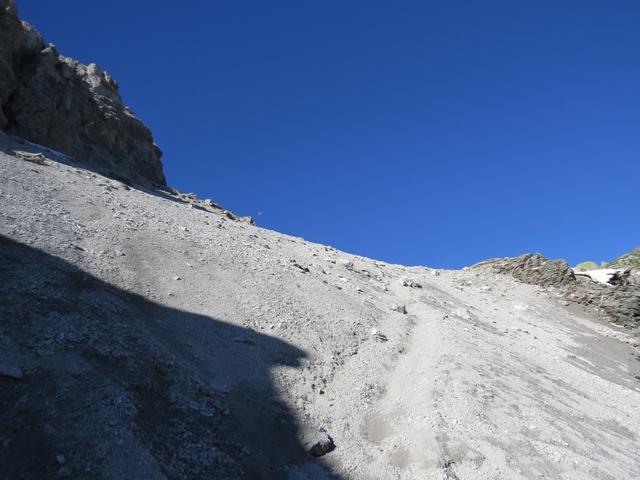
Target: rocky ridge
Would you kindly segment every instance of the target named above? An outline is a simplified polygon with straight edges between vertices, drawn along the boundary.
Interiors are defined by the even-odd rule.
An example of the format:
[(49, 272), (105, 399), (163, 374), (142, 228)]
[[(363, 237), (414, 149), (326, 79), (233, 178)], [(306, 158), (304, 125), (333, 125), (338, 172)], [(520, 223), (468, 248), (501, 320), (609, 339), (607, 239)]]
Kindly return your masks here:
[(473, 268), (489, 268), (501, 274), (508, 274), (525, 283), (537, 285), (555, 292), (567, 301), (583, 306), (594, 312), (635, 331), (640, 331), (640, 272), (630, 269), (619, 275), (610, 285), (592, 281), (588, 276), (576, 275), (571, 267), (563, 260), (550, 260), (539, 254), (526, 254), (518, 257), (490, 260), (477, 264)]
[(616, 259), (608, 263), (607, 266), (613, 268), (626, 268), (638, 270), (640, 271), (640, 247), (639, 247), (628, 253), (623, 255)]
[(56, 149), (100, 170), (122, 176), (133, 182), (151, 185), (165, 185), (160, 149), (155, 143), (151, 132), (124, 104), (119, 92), (118, 83), (107, 73), (94, 64), (86, 65), (60, 54), (54, 45), (46, 44), (37, 30), (19, 18), (14, 0), (0, 0), (0, 129), (34, 142)]

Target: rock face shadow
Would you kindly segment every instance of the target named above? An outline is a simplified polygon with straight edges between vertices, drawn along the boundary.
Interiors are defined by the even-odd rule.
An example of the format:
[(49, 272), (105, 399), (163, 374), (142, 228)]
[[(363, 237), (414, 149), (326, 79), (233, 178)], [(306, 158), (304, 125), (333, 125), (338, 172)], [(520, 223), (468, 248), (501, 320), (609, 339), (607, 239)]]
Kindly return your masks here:
[(300, 442), (300, 429), (274, 384), (273, 367), (297, 366), (306, 353), (283, 341), (216, 319), (171, 308), (112, 286), (59, 258), (0, 236), (0, 365), (20, 367), (23, 379), (0, 375), (0, 468), (3, 478), (39, 479), (43, 478), (170, 479), (233, 479), (340, 478), (326, 466), (308, 456)]

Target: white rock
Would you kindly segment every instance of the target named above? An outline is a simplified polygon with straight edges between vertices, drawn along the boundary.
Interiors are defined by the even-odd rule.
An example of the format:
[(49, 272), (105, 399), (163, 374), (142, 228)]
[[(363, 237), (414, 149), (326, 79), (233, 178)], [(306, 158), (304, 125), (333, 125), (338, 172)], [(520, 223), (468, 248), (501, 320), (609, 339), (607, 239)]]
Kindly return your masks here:
[(374, 328), (374, 329), (371, 330), (371, 335), (373, 339), (379, 342), (383, 343), (388, 341), (388, 339), (386, 335)]
[(397, 303), (393, 303), (391, 307), (391, 310), (404, 314), (408, 313), (407, 312), (405, 305)]

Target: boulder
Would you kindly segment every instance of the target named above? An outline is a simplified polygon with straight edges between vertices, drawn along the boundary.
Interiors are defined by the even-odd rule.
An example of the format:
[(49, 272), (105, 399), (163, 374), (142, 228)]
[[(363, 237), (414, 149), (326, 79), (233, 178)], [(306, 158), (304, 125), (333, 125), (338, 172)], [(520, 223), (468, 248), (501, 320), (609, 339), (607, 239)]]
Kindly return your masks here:
[(407, 314), (406, 306), (402, 304), (396, 303), (395, 303), (391, 305), (391, 310), (402, 314)]
[(331, 436), (327, 433), (325, 429), (321, 428), (316, 431), (308, 433), (303, 441), (304, 447), (308, 454), (314, 457), (319, 457), (327, 454), (335, 449), (335, 445)]
[(550, 260), (538, 253), (533, 254), (527, 254), (517, 257), (488, 261), (494, 270), (500, 273), (508, 273), (522, 282), (547, 287), (560, 287), (569, 285), (575, 282), (575, 274), (569, 265), (563, 260)]
[(400, 281), (401, 285), (406, 287), (419, 289), (423, 287), (422, 286), (421, 284), (413, 280), (409, 279), (401, 279)]

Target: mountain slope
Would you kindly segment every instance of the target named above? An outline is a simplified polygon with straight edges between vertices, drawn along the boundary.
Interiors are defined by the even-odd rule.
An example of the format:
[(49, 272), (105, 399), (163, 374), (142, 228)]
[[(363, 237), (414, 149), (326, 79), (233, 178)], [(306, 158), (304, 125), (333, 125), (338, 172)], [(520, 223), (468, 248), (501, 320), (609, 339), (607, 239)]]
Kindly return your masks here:
[[(222, 210), (199, 206), (160, 191), (136, 189), (83, 168), (68, 158), (0, 133), (0, 319), (0, 470), (15, 478), (251, 478), (440, 479), (533, 478), (594, 479), (640, 477), (637, 447), (640, 436), (640, 365), (636, 342), (625, 330), (602, 321), (546, 291), (483, 268), (452, 272), (385, 264), (230, 219)], [(43, 153), (42, 157), (15, 152), (24, 150)]]
[(623, 255), (616, 259), (608, 263), (607, 266), (611, 268), (623, 268), (640, 269), (640, 247), (639, 247), (628, 253)]

